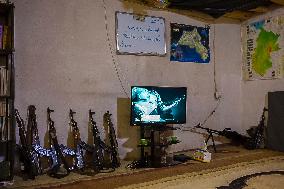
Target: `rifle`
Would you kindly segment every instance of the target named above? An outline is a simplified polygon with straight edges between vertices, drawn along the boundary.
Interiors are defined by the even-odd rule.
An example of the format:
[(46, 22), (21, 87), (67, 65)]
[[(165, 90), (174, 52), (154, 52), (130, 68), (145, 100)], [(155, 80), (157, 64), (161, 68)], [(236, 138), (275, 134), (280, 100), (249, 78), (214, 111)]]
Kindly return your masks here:
[(93, 157), (94, 165), (95, 170), (99, 170), (98, 171), (103, 169), (104, 158), (103, 151), (106, 147), (105, 143), (101, 140), (99, 131), (97, 127), (96, 123), (93, 118), (93, 115), (96, 113), (89, 110), (89, 124), (92, 128), (93, 137), (94, 145)]
[[(57, 179), (62, 178), (70, 174), (70, 169), (64, 156), (61, 149), (57, 139), (55, 125), (54, 127), (54, 122), (51, 118), (50, 113), (55, 111), (53, 110), (51, 110), (48, 106), (47, 111), (47, 117), (48, 129), (50, 140), (50, 147), (53, 148), (53, 146), (57, 155), (57, 160), (58, 164), (50, 170), (49, 175), (52, 177), (59, 178)], [(65, 170), (64, 172), (60, 172), (61, 164), (62, 163)]]
[[(28, 105), (28, 116), (27, 131), (26, 135), (27, 141), (27, 145), (31, 148), (36, 152), (34, 147), (33, 146), (34, 144), (38, 144), (40, 143), (38, 133), (37, 127), (36, 116), (35, 111), (36, 109), (34, 105), (30, 105), (29, 107)], [(35, 157), (37, 161), (35, 162), (39, 162), (37, 164), (37, 172), (38, 174), (42, 174), (42, 169), (39, 155), (40, 154), (36, 153), (34, 155), (34, 159)]]
[(264, 142), (264, 138), (265, 122), (265, 112), (269, 110), (267, 108), (263, 108), (263, 113), (262, 111), (261, 119), (258, 125), (255, 129), (253, 128), (247, 130), (247, 133), (252, 137), (250, 138), (249, 138), (247, 143), (245, 147), (249, 149), (256, 149), (261, 148)]
[(111, 115), (113, 115), (108, 112), (110, 111), (108, 111), (104, 114), (104, 118), (106, 122), (108, 127), (107, 132), (108, 132), (108, 136), (110, 144), (110, 154), (111, 164), (112, 168), (116, 168), (120, 166), (120, 163), (118, 155), (118, 145), (116, 136), (112, 121), (111, 120)]
[(75, 152), (76, 155), (75, 160), (75, 167), (80, 170), (84, 168), (85, 164), (84, 166), (83, 153), (80, 143), (82, 142), (80, 138), (80, 133), (79, 129), (77, 125), (77, 122), (74, 120), (73, 115), (77, 112), (72, 111), (72, 109), (70, 109), (69, 114), (70, 121), (69, 124), (73, 133), (74, 139), (74, 145), (76, 149)]
[(220, 131), (202, 127), (200, 123), (194, 128), (199, 128), (205, 130), (206, 130), (209, 135), (205, 141), (206, 145), (210, 138), (212, 139), (212, 140), (214, 151), (217, 152), (213, 135), (214, 134), (221, 136), (223, 136), (231, 140), (233, 144), (238, 145), (242, 144), (242, 145), (246, 144), (247, 140), (247, 137), (240, 134), (235, 131), (232, 131), (231, 128), (225, 128), (224, 130)]
[(25, 125), (23, 119), (21, 118), (19, 113), (17, 109), (15, 109), (15, 117), (19, 130), (19, 134), (21, 143), (20, 152), (22, 161), (24, 165), (24, 173), (26, 173), (28, 177), (28, 179), (35, 179), (35, 175), (36, 177), (38, 174), (38, 165), (37, 158), (35, 153), (29, 145), (28, 145), (26, 136)]

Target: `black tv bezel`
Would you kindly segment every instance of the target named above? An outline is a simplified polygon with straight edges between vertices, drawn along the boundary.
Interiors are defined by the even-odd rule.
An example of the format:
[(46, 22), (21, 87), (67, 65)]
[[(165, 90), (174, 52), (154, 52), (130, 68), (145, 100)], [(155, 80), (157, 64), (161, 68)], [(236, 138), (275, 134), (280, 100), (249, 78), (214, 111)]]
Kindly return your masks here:
[[(130, 125), (133, 126), (165, 126), (169, 124), (186, 124), (187, 120), (187, 87), (183, 87), (165, 86), (152, 86), (148, 85), (146, 86), (134, 85), (136, 86), (131, 86), (130, 101)], [(179, 88), (179, 89), (184, 88), (186, 92), (185, 101), (185, 117), (184, 122), (156, 122), (150, 123), (152, 122), (144, 123), (139, 123), (135, 124), (133, 121), (132, 116), (133, 118), (132, 98), (132, 90), (134, 87), (138, 87), (145, 88), (149, 87), (154, 88), (170, 88), (174, 89)]]

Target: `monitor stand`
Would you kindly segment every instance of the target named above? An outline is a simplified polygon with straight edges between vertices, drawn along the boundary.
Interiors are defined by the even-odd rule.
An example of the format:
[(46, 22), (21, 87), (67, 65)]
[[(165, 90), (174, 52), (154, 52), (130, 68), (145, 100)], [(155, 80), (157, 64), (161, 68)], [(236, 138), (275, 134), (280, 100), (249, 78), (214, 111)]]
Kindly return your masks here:
[[(140, 154), (141, 152), (139, 163), (139, 167), (162, 167), (175, 165), (181, 163), (181, 162), (176, 161), (172, 160), (169, 162), (167, 162), (167, 159), (171, 159), (166, 157), (166, 154), (165, 149), (170, 145), (175, 144), (177, 143), (169, 143), (162, 141), (161, 143), (160, 138), (160, 133), (163, 132), (171, 130), (176, 130), (175, 128), (165, 125), (151, 125), (149, 126), (140, 126), (140, 138), (143, 139), (149, 140), (149, 144), (145, 145), (138, 145), (140, 148)], [(146, 148), (150, 148), (150, 152), (151, 153), (147, 152)]]

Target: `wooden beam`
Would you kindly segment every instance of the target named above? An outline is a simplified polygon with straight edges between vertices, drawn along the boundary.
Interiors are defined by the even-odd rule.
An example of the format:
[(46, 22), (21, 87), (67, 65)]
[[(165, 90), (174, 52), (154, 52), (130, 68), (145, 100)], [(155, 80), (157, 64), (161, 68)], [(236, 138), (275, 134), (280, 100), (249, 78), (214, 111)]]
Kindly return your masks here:
[(284, 1), (282, 0), (269, 0), (272, 2), (276, 4), (278, 4), (284, 6)]
[(259, 13), (252, 12), (246, 11), (232, 11), (234, 12), (227, 13), (222, 17), (237, 19), (239, 19), (241, 22), (246, 20), (250, 18), (259, 14)]
[(261, 13), (265, 13), (271, 10), (267, 7), (261, 6), (259, 7), (258, 7), (254, 9), (251, 9), (248, 11), (252, 12)]
[(209, 15), (198, 11), (190, 10), (181, 10), (177, 9), (163, 8), (163, 9), (151, 6), (148, 4), (143, 3), (143, 1), (139, 0), (120, 0), (123, 4), (124, 8), (127, 10), (131, 10), (134, 12), (132, 13), (141, 14), (147, 14), (147, 10), (158, 11), (172, 12), (178, 14), (189, 17), (196, 20), (204, 22), (209, 24), (220, 23), (239, 23), (242, 21), (237, 18), (221, 17), (217, 19), (214, 18)]
[(198, 11), (191, 10), (187, 10), (171, 9), (166, 7), (164, 8), (160, 8), (156, 7), (152, 4), (147, 3), (150, 1), (146, 0), (120, 0), (123, 4), (124, 8), (127, 10), (132, 9), (133, 13), (140, 14), (147, 14), (147, 10), (158, 11), (162, 11), (171, 12), (182, 15), (187, 16), (193, 19), (208, 23), (208, 24), (219, 23), (240, 23), (251, 18), (265, 13), (277, 9), (275, 8), (283, 7), (279, 5), (281, 4), (284, 5), (284, 0), (273, 0), (271, 1), (279, 4), (274, 4), (268, 7), (260, 7), (246, 11), (234, 11), (226, 14), (216, 19), (209, 15)]

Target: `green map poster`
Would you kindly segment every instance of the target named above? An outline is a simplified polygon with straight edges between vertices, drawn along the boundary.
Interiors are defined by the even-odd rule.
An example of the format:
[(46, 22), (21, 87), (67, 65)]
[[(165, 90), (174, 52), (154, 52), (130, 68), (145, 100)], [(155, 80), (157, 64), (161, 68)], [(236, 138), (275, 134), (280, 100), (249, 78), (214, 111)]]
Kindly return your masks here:
[(244, 74), (243, 75), (245, 80), (271, 79), (283, 78), (284, 60), (284, 16), (277, 16), (266, 19), (263, 19), (253, 22), (246, 24), (242, 29), (243, 61), (244, 64), (243, 67)]

